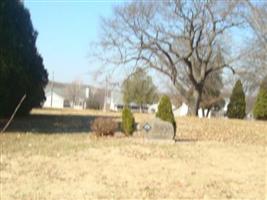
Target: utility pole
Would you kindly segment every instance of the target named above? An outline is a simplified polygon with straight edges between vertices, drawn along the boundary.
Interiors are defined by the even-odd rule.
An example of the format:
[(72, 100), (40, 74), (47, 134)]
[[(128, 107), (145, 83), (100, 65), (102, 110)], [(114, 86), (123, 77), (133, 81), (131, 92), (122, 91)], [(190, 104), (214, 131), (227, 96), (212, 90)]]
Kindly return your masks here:
[(108, 87), (107, 89), (108, 85), (108, 76), (106, 76), (105, 81), (105, 91), (104, 104), (103, 111), (106, 112), (107, 110), (107, 99)]
[(114, 87), (115, 87), (119, 85), (118, 82), (111, 82), (111, 75), (106, 75), (105, 82), (105, 93), (103, 110), (105, 113), (108, 109), (107, 107), (108, 101), (109, 99), (109, 104), (111, 103), (112, 95), (112, 91), (113, 93)]
[(53, 97), (54, 83), (54, 70), (52, 73), (52, 77), (51, 90), (51, 109), (53, 105)]

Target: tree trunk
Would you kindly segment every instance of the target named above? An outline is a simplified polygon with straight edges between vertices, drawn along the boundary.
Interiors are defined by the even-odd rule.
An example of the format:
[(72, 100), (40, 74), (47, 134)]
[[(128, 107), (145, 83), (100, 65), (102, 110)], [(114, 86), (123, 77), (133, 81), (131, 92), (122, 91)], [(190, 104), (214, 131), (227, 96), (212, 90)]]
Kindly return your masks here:
[(204, 119), (205, 115), (205, 108), (202, 108), (202, 116)]
[(211, 109), (209, 107), (207, 110), (206, 117), (208, 117)]
[(197, 93), (196, 97), (195, 108), (195, 116), (198, 116), (198, 111), (199, 109), (202, 96), (202, 87), (198, 87), (197, 89), (196, 87), (196, 93)]

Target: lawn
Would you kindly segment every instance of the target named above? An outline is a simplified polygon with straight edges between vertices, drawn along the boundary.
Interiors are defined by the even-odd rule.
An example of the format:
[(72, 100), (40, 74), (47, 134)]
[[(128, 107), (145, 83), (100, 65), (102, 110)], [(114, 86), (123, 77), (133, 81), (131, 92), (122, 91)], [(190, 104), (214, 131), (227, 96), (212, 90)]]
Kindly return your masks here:
[[(0, 178), (1, 190), (0, 199), (18, 199), (22, 200), (37, 199), (143, 199), (260, 199), (266, 199), (266, 143), (267, 126), (266, 122), (216, 119), (177, 118), (177, 140), (175, 144), (152, 142), (148, 142), (142, 138), (135, 137), (127, 138), (95, 138), (90, 132), (89, 122), (98, 116), (114, 117), (118, 122), (120, 118), (120, 113), (106, 113), (94, 111), (54, 110), (34, 110), (31, 116), (21, 119), (16, 119), (6, 134), (0, 135), (1, 149), (1, 174)], [(134, 114), (138, 123), (154, 117), (152, 115), (142, 114)]]

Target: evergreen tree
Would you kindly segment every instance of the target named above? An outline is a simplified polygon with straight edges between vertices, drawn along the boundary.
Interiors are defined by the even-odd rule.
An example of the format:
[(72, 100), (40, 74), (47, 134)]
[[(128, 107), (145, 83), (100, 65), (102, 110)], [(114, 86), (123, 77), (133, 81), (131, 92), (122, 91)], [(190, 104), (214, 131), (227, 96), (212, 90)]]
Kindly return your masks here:
[(18, 103), (24, 94), (28, 95), (18, 112), (20, 115), (29, 113), (32, 108), (40, 106), (45, 99), (44, 88), (48, 81), (48, 77), (47, 72), (44, 68), (42, 57), (37, 51), (36, 44), (37, 33), (34, 29), (31, 20), (29, 11), (25, 8), (23, 3), (18, 0), (1, 0), (0, 3), (0, 97), (1, 101), (0, 106), (0, 117), (10, 116)]
[(157, 117), (163, 120), (163, 121), (167, 121), (171, 123), (173, 125), (174, 129), (174, 133), (176, 133), (176, 123), (172, 109), (172, 105), (170, 100), (168, 96), (162, 96), (160, 102), (158, 106), (158, 112), (156, 113), (156, 117)]
[(242, 84), (240, 80), (238, 80), (235, 85), (232, 92), (230, 99), (230, 103), (228, 104), (227, 111), (227, 115), (229, 118), (233, 118), (242, 119), (246, 116), (246, 106), (245, 95), (244, 93)]
[(255, 105), (253, 111), (254, 116), (256, 119), (267, 120), (267, 78), (266, 76), (262, 83), (260, 87), (259, 93), (258, 93)]
[(135, 129), (135, 120), (133, 115), (130, 109), (126, 107), (125, 106), (122, 112), (122, 127), (123, 131), (127, 136), (132, 135)]

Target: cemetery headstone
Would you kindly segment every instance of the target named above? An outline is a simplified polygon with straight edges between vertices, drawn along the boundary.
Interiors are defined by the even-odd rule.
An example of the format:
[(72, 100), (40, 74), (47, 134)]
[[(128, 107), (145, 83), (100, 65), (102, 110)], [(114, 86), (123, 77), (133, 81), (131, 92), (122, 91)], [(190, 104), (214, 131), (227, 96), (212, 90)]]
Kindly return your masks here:
[(143, 125), (144, 135), (145, 138), (150, 139), (158, 139), (173, 140), (174, 138), (174, 130), (173, 126), (170, 122), (164, 121), (158, 118), (156, 118), (152, 120), (147, 122)]

